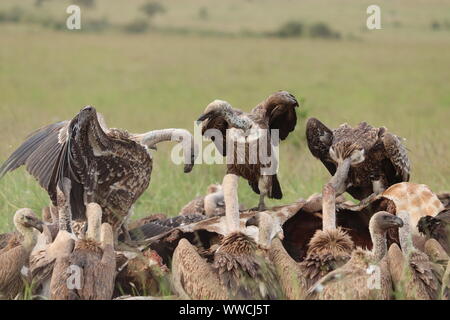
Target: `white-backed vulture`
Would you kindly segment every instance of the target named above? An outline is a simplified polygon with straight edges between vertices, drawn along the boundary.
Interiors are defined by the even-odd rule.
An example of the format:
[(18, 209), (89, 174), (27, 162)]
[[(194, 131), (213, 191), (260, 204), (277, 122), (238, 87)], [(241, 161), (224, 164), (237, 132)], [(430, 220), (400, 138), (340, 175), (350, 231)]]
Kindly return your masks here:
[[(195, 248), (186, 239), (181, 239), (173, 255), (172, 272), (174, 290), (183, 298), (202, 299), (270, 299), (280, 298), (282, 293), (276, 278), (276, 272), (267, 257), (266, 247), (271, 236), (279, 230), (266, 230), (262, 233), (256, 233), (256, 240), (262, 243), (262, 246), (258, 246), (257, 242), (242, 230), (240, 226), (237, 196), (237, 188), (238, 176), (231, 174), (227, 174), (223, 181), (226, 211), (225, 224), (225, 235), (218, 246), (214, 247), (210, 262), (201, 257)], [(249, 226), (245, 231), (255, 230), (255, 226)], [(268, 225), (263, 220), (264, 228)]]
[(396, 214), (403, 220), (404, 224), (399, 230), (399, 234), (401, 249), (396, 244), (392, 244), (389, 250), (388, 254), (390, 271), (394, 286), (397, 299), (428, 300), (433, 300), (441, 298), (442, 278), (444, 271), (442, 266), (432, 262), (430, 258), (423, 252), (416, 249), (413, 244), (409, 213), (406, 211), (401, 211)]
[(306, 134), (309, 148), (314, 157), (320, 159), (333, 177), (330, 180), (338, 195), (348, 191), (355, 199), (362, 200), (380, 193), (390, 186), (398, 182), (409, 181), (410, 171), (409, 159), (401, 138), (391, 133), (384, 127), (375, 128), (364, 122), (353, 128), (346, 124), (341, 125), (338, 129), (331, 130), (318, 120), (314, 118), (310, 118), (307, 123)]
[(224, 214), (225, 210), (223, 190), (222, 186), (219, 184), (215, 184), (208, 186), (208, 187), (206, 196), (199, 196), (192, 200), (181, 209), (180, 215), (186, 215), (197, 214), (204, 215), (208, 217)]
[[(265, 210), (264, 196), (271, 198), (282, 199), (282, 192), (277, 175), (277, 160), (271, 149), (280, 142), (275, 138), (283, 140), (295, 129), (297, 118), (295, 109), (299, 104), (293, 95), (285, 91), (280, 91), (271, 95), (257, 106), (249, 113), (245, 113), (232, 107), (227, 101), (216, 100), (209, 104), (198, 120), (203, 122), (202, 134), (214, 141), (216, 147), (221, 154), (226, 157), (227, 169), (227, 174), (234, 174), (246, 179), (254, 192), (260, 194), (259, 211)], [(277, 130), (280, 135), (276, 136), (273, 130)], [(270, 157), (270, 159), (263, 159), (263, 156)]]
[(369, 251), (358, 248), (353, 251), (350, 260), (343, 266), (331, 272), (317, 282), (309, 291), (309, 297), (316, 297), (321, 300), (367, 300), (371, 299), (382, 300), (386, 300), (391, 298), (392, 290), (392, 281), (389, 270), (387, 255), (386, 230), (400, 227), (404, 224), (401, 219), (387, 212), (381, 211), (373, 215), (370, 221), (369, 226), (373, 244), (373, 249)]
[(47, 224), (44, 228), (44, 233), (39, 239), (38, 243), (33, 250), (30, 257), (30, 271), (32, 282), (32, 290), (34, 297), (42, 299), (50, 299), (50, 283), (55, 266), (61, 258), (63, 259), (70, 255), (74, 247), (74, 240), (76, 238), (71, 231), (71, 214), (69, 198), (71, 184), (69, 179), (65, 179), (62, 185), (63, 191), (57, 185), (57, 214), (53, 213), (52, 222), (56, 221), (58, 229), (56, 237), (54, 239), (46, 234), (47, 228)]
[(295, 262), (287, 253), (279, 240), (275, 239), (272, 247), (269, 251), (271, 259), (275, 266), (282, 285), (285, 296), (290, 299), (301, 299), (305, 298), (307, 290), (315, 283), (325, 275), (346, 263), (350, 258), (354, 245), (349, 235), (340, 228), (336, 228), (335, 197), (335, 193), (331, 184), (326, 184), (323, 189), (322, 196), (322, 230), (317, 230), (309, 242), (308, 249), (305, 259), (299, 263)]
[(154, 148), (157, 143), (164, 141), (182, 141), (185, 155), (185, 172), (190, 172), (194, 164), (195, 153), (192, 136), (188, 131), (181, 129), (167, 129), (151, 131), (144, 134), (130, 134), (123, 130), (107, 128), (103, 119), (92, 106), (85, 106), (72, 120), (59, 122), (42, 128), (33, 133), (6, 161), (0, 168), (0, 178), (6, 173), (24, 165), (29, 173), (35, 177), (39, 183), (48, 193), (52, 201), (56, 205), (56, 189), (58, 185), (62, 188), (62, 182), (65, 177), (72, 181), (70, 200), (74, 220), (85, 219), (85, 205), (92, 202), (98, 203), (104, 211), (103, 221), (111, 224), (116, 235), (118, 230), (129, 215), (132, 206), (149, 185), (153, 161), (148, 148)]
[(0, 298), (14, 299), (23, 293), (24, 281), (26, 278), (22, 273), (22, 269), (28, 266), (30, 254), (37, 241), (37, 234), (33, 231), (36, 229), (42, 232), (42, 222), (36, 216), (31, 209), (24, 208), (26, 209), (21, 209), (16, 212), (13, 219), (15, 227), (19, 233), (23, 236), (23, 240), (17, 243), (16, 239), (8, 244), (0, 253)]
[[(108, 223), (101, 223), (102, 219), (102, 209), (97, 203), (91, 203), (86, 206), (86, 214), (88, 221), (88, 227), (85, 239), (76, 241), (73, 251), (69, 256), (62, 260), (59, 266), (55, 266), (50, 286), (51, 290), (51, 298), (59, 300), (75, 299), (88, 300), (107, 300), (112, 298), (114, 287), (114, 281), (116, 274), (116, 258), (114, 250), (114, 240), (112, 228)], [(73, 285), (67, 287), (69, 283)]]

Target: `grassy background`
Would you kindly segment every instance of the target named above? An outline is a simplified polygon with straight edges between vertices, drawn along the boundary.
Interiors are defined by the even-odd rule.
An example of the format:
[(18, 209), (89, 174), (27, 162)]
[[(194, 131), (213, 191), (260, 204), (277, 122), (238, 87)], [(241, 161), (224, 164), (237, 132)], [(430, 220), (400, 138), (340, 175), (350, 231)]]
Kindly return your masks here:
[[(450, 2), (437, 0), (377, 1), (382, 9), (382, 30), (368, 31), (365, 27), (367, 6), (372, 2), (357, 0), (334, 1), (316, 0), (301, 1), (277, 0), (241, 1), (197, 0), (164, 0), (165, 12), (152, 18), (147, 32), (132, 34), (124, 32), (120, 27), (134, 21), (148, 20), (139, 8), (145, 1), (96, 0), (93, 8), (82, 8), (82, 22), (100, 18), (110, 26), (99, 32), (56, 30), (43, 26), (40, 21), (65, 21), (68, 1), (47, 1), (37, 8), (34, 0), (1, 0), (0, 11), (6, 12), (19, 5), (23, 10), (21, 21), (0, 23), (0, 160), (4, 160), (30, 132), (48, 123), (71, 118), (86, 104), (92, 104), (104, 115), (109, 125), (137, 132), (168, 127), (183, 127), (193, 132), (193, 123), (210, 101), (219, 97), (244, 110), (249, 110), (272, 92), (281, 89), (287, 90), (304, 100), (296, 130), (281, 147), (280, 179), (285, 199), (270, 204), (292, 201), (319, 191), (329, 176), (322, 164), (311, 156), (305, 142), (304, 128), (306, 117), (315, 116), (333, 128), (344, 122), (354, 125), (363, 120), (375, 126), (386, 126), (393, 132), (406, 138), (412, 165), (412, 181), (427, 184), (436, 192), (450, 189), (450, 132), (448, 125), (450, 112)], [(186, 202), (203, 193), (209, 183), (220, 182), (225, 171), (224, 166), (199, 165), (188, 175), (170, 161), (170, 142), (154, 152), (154, 167), (150, 187), (136, 204), (135, 218), (155, 212), (176, 214)], [(0, 233), (12, 229), (11, 216), (18, 207), (30, 207), (38, 211), (49, 202), (47, 195), (24, 170), (20, 169), (0, 180)], [(341, 34), (341, 39), (313, 39), (307, 36), (283, 39), (260, 35), (275, 30), (288, 20), (297, 20), (307, 25), (322, 21)], [(239, 191), (240, 201), (249, 206), (255, 206), (258, 198), (242, 180)], [(207, 17), (200, 18), (200, 8), (206, 8)], [(442, 26), (435, 31), (431, 26), (436, 20)]]

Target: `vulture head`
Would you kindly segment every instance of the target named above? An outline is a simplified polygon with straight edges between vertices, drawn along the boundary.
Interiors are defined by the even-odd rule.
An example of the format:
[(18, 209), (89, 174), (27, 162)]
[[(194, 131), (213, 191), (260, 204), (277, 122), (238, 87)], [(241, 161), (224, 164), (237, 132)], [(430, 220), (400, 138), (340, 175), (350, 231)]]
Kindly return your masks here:
[(233, 113), (233, 109), (232, 107), (227, 101), (221, 100), (216, 99), (207, 106), (203, 113), (197, 120), (197, 121), (201, 122), (208, 119), (213, 118), (216, 116), (224, 115)]
[(372, 216), (372, 217), (369, 224), (369, 229), (373, 231), (375, 233), (380, 233), (380, 234), (384, 233), (388, 230), (394, 228), (399, 228), (403, 227), (404, 223), (402, 219), (396, 216), (385, 211), (380, 211)]
[(34, 228), (40, 231), (41, 232), (43, 232), (43, 222), (37, 218), (33, 211), (30, 209), (24, 208), (26, 209), (21, 209), (16, 212), (13, 219), (14, 223), (14, 224), (19, 231), (23, 228)]
[(348, 141), (344, 140), (337, 143), (330, 147), (329, 152), (331, 158), (337, 163), (342, 163), (346, 158), (350, 162), (350, 166), (355, 166), (361, 163), (365, 160), (364, 148), (358, 144)]

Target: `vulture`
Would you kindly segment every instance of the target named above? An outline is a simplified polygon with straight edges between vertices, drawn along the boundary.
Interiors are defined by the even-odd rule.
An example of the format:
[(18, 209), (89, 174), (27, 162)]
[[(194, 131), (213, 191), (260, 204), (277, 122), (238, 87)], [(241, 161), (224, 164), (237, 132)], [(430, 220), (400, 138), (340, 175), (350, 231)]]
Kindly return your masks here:
[(222, 186), (219, 184), (213, 184), (207, 187), (207, 194), (204, 196), (200, 196), (194, 199), (184, 206), (180, 211), (180, 215), (186, 215), (197, 214), (204, 215), (210, 217), (216, 215), (221, 215), (225, 213), (225, 210), (223, 190)]
[[(74, 247), (76, 237), (71, 230), (71, 213), (69, 201), (70, 197), (70, 180), (65, 178), (63, 184), (63, 191), (57, 185), (57, 214), (54, 213), (55, 209), (50, 208), (53, 223), (57, 222), (58, 231), (53, 240), (51, 236), (44, 239), (40, 238), (38, 243), (33, 250), (30, 257), (30, 270), (32, 281), (32, 292), (37, 298), (50, 299), (51, 295), (50, 288), (52, 274), (59, 273), (59, 270), (54, 272), (56, 266), (60, 265), (61, 261), (65, 261), (72, 252)], [(44, 230), (53, 225), (46, 225)], [(45, 214), (47, 220), (49, 214)], [(48, 210), (45, 208), (44, 213)]]
[(107, 127), (101, 115), (97, 113), (95, 108), (91, 106), (85, 106), (71, 121), (63, 121), (46, 126), (32, 133), (28, 138), (6, 161), (0, 168), (0, 177), (24, 165), (29, 173), (37, 179), (39, 183), (48, 193), (54, 205), (56, 205), (57, 185), (62, 189), (62, 180), (67, 177), (71, 182), (70, 203), (74, 220), (80, 219), (85, 220), (85, 207), (88, 203), (97, 202), (103, 209), (103, 222), (111, 224), (117, 238), (119, 230), (130, 213), (132, 206), (149, 185), (152, 168), (152, 158), (149, 152), (149, 148), (155, 148), (157, 143), (171, 140), (183, 142), (185, 161), (184, 172), (190, 172), (193, 168), (195, 156), (193, 139), (188, 131), (181, 129), (169, 129), (157, 130), (142, 134), (131, 134), (121, 129), (111, 129)]
[(17, 211), (14, 216), (13, 220), (16, 228), (23, 238), (20, 242), (16, 239), (12, 239), (7, 246), (0, 251), (0, 298), (14, 299), (22, 294), (24, 286), (24, 276), (22, 273), (24, 268), (28, 266), (30, 254), (37, 241), (37, 236), (33, 229), (43, 232), (42, 223), (36, 216), (31, 209), (24, 208)]
[[(277, 175), (277, 161), (274, 154), (273, 147), (279, 144), (279, 139), (284, 140), (295, 128), (297, 121), (295, 108), (299, 106), (298, 102), (293, 95), (285, 91), (280, 91), (271, 95), (257, 106), (249, 113), (245, 113), (232, 107), (227, 101), (216, 100), (209, 104), (197, 121), (202, 122), (202, 134), (213, 141), (219, 153), (226, 157), (227, 167), (227, 174), (234, 174), (247, 180), (253, 191), (261, 196), (257, 210), (261, 211), (265, 210), (264, 196), (271, 198), (282, 199), (282, 192)], [(273, 133), (278, 132), (278, 136)]]
[[(114, 242), (112, 229), (110, 225), (106, 223), (102, 223), (102, 209), (97, 203), (89, 203), (86, 207), (86, 214), (88, 221), (88, 227), (85, 239), (76, 241), (72, 252), (55, 265), (50, 285), (51, 295), (51, 299), (62, 300), (108, 300), (112, 298), (116, 273), (116, 258), (114, 250)], [(69, 288), (68, 283), (72, 284)]]
[(410, 165), (406, 150), (401, 138), (391, 133), (385, 127), (375, 128), (364, 122), (353, 128), (346, 124), (341, 125), (338, 129), (331, 130), (318, 120), (311, 117), (307, 122), (306, 131), (308, 146), (313, 156), (320, 159), (332, 176), (330, 180), (338, 196), (346, 191), (356, 199), (363, 200), (379, 194), (392, 185), (400, 182), (409, 181), (410, 173)]
[(432, 238), (436, 239), (446, 252), (450, 255), (450, 208), (441, 212), (435, 216), (425, 216), (421, 218), (418, 222), (417, 226), (418, 230), (428, 238)]
[(209, 261), (201, 256), (196, 249), (187, 239), (181, 239), (173, 254), (172, 269), (172, 281), (174, 289), (182, 298), (203, 299), (275, 299), (283, 295), (277, 280), (275, 270), (267, 258), (266, 247), (273, 233), (273, 224), (267, 223), (267, 219), (262, 219), (265, 230), (254, 237), (249, 230), (254, 230), (255, 226), (250, 226), (244, 230), (240, 228), (238, 204), (233, 192), (229, 193), (225, 190), (237, 189), (237, 176), (229, 174), (224, 177), (223, 184), (225, 192), (226, 216), (225, 222), (227, 231), (218, 245), (212, 246), (210, 250), (212, 256)]
[(317, 230), (309, 241), (307, 254), (304, 260), (297, 264), (288, 254), (279, 240), (275, 239), (272, 246), (269, 251), (271, 259), (276, 268), (283, 286), (284, 294), (290, 299), (303, 299), (307, 290), (321, 278), (330, 272), (345, 264), (350, 258), (354, 246), (353, 242), (348, 234), (340, 228), (336, 228), (336, 219), (335, 194), (333, 188), (330, 184), (326, 184), (323, 189), (322, 196), (323, 209), (322, 210), (322, 230)]
[(396, 294), (398, 299), (419, 300), (433, 300), (441, 298), (442, 278), (445, 270), (439, 265), (431, 261), (430, 257), (426, 254), (418, 250), (414, 247), (412, 239), (409, 213), (406, 211), (401, 211), (396, 214), (403, 220), (404, 224), (399, 230), (400, 245), (401, 249), (395, 243), (391, 245), (388, 252), (389, 266)]
[(391, 298), (392, 285), (392, 281), (389, 269), (388, 260), (386, 256), (387, 252), (386, 231), (392, 228), (397, 228), (403, 226), (403, 222), (400, 218), (385, 211), (380, 211), (373, 215), (369, 223), (369, 227), (372, 239), (373, 247), (371, 251), (365, 250), (358, 248), (353, 251), (349, 261), (341, 267), (329, 273), (310, 288), (308, 292), (308, 297), (316, 297), (321, 300), (387, 300)]

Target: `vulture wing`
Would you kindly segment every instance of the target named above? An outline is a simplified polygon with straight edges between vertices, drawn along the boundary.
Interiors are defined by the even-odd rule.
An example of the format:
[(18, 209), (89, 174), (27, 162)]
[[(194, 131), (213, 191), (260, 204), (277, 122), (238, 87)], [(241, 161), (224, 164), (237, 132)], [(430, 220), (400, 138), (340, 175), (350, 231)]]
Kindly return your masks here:
[(30, 135), (27, 139), (6, 161), (0, 168), (0, 179), (8, 172), (12, 171), (24, 165), (29, 173), (38, 180), (39, 184), (47, 191), (52, 201), (56, 206), (56, 187), (58, 186), (63, 189), (61, 183), (63, 177), (68, 177), (72, 181), (71, 200), (73, 217), (76, 219), (84, 216), (83, 192), (83, 188), (79, 181), (75, 177), (73, 170), (74, 163), (70, 150), (70, 146), (72, 137), (77, 128), (76, 124), (77, 116), (71, 121), (64, 121), (49, 125), (39, 129)]
[(395, 177), (389, 177), (392, 181), (396, 182), (400, 182), (409, 181), (410, 175), (410, 165), (409, 160), (405, 146), (402, 143), (399, 137), (388, 132), (386, 132), (381, 138), (383, 142), (387, 155), (395, 169), (396, 173)]
[(28, 172), (36, 178), (41, 186), (48, 191), (49, 190), (53, 174), (58, 166), (58, 160), (67, 140), (67, 134), (63, 134), (68, 129), (69, 121), (64, 121), (49, 125), (38, 130), (31, 134), (27, 139), (6, 161), (0, 168), (0, 178), (4, 176), (7, 172), (13, 171), (23, 165), (25, 165)]
[(313, 156), (321, 160), (332, 176), (336, 171), (336, 165), (331, 159), (329, 155), (329, 150), (332, 144), (333, 140), (333, 132), (321, 122), (315, 118), (311, 118), (307, 120), (306, 131), (306, 135), (309, 149)]

